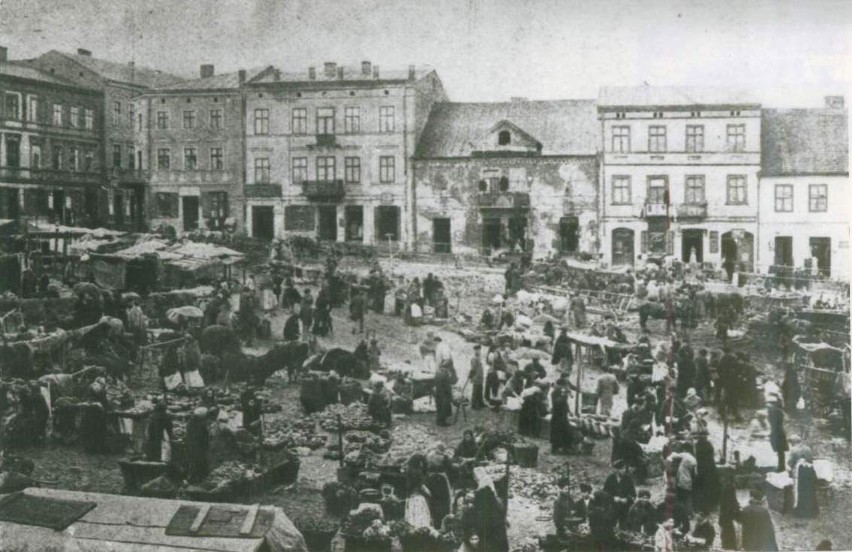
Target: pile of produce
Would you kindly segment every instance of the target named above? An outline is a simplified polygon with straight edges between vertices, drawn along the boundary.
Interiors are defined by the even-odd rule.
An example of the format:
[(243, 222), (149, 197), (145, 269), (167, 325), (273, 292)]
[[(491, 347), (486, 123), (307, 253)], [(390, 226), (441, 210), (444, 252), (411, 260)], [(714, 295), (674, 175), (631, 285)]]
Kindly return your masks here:
[(229, 461), (222, 464), (210, 472), (205, 483), (211, 484), (216, 488), (223, 488), (236, 482), (247, 481), (252, 481), (259, 478), (264, 474), (260, 467), (235, 461)]
[(344, 452), (350, 448), (346, 445), (357, 445), (355, 448), (365, 449), (377, 453), (383, 453), (389, 451), (391, 444), (391, 440), (389, 436), (385, 437), (370, 432), (357, 430), (345, 433), (346, 444), (344, 448)]
[(311, 418), (317, 420), (323, 429), (330, 432), (337, 432), (339, 428), (338, 425), (338, 416), (340, 416), (342, 424), (344, 430), (370, 430), (376, 425), (367, 412), (367, 408), (365, 404), (359, 402), (348, 405), (336, 404), (330, 405), (322, 411), (311, 415)]
[(265, 420), (264, 445), (271, 448), (286, 447), (304, 447), (314, 450), (326, 446), (327, 436), (318, 434), (316, 430), (316, 421), (310, 417), (303, 416), (294, 420), (289, 420), (277, 416)]
[(336, 481), (332, 481), (324, 485), (322, 489), (322, 495), (325, 501), (326, 510), (330, 513), (340, 515), (348, 512), (353, 508), (357, 507), (359, 503), (359, 495), (357, 490), (350, 486)]
[(403, 521), (393, 521), (386, 523), (380, 518), (380, 512), (374, 509), (365, 508), (347, 517), (341, 528), (341, 532), (345, 537), (373, 543), (386, 543), (394, 538), (409, 534), (412, 530), (411, 526)]
[(134, 399), (129, 388), (121, 381), (117, 380), (113, 382), (106, 383), (105, 388), (106, 397), (110, 407), (114, 410), (121, 410), (132, 407), (134, 403)]

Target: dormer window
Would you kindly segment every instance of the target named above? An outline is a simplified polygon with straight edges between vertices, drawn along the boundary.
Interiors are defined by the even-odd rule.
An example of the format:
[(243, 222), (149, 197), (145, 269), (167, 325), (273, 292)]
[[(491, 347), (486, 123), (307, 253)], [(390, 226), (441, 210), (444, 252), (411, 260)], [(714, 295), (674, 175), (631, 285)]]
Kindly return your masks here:
[(498, 133), (498, 145), (503, 146), (509, 145), (511, 142), (511, 133), (507, 130), (503, 130)]

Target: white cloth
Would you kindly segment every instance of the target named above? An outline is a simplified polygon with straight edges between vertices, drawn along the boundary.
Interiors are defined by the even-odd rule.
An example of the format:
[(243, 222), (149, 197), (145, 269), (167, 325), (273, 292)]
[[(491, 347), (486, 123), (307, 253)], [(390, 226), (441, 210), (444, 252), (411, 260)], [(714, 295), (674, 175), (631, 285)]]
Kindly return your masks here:
[(197, 369), (190, 372), (183, 372), (182, 374), (184, 383), (186, 387), (195, 388), (201, 388), (205, 386), (204, 380)]
[(179, 386), (183, 381), (180, 372), (176, 372), (168, 376), (164, 377), (164, 383), (167, 390), (173, 390)]
[(422, 494), (414, 494), (406, 500), (405, 511), (405, 521), (415, 528), (428, 527), (432, 527), (432, 519), (427, 500)]
[(436, 363), (439, 367), (444, 361), (452, 361), (452, 353), (450, 348), (445, 341), (440, 341), (435, 350), (435, 357)]

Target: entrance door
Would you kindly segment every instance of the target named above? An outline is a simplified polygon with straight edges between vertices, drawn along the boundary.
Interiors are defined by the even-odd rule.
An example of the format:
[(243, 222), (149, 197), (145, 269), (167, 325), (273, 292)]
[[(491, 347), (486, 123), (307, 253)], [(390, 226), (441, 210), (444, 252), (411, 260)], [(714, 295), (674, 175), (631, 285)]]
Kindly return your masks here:
[(337, 237), (337, 218), (336, 207), (332, 206), (323, 206), (318, 208), (319, 214), (319, 220), (318, 239), (326, 241), (336, 241)]
[(0, 214), (0, 218), (5, 218), (13, 220), (17, 220), (19, 215), (19, 189), (15, 188), (8, 188), (0, 190)]
[(810, 242), (811, 256), (817, 259), (817, 267), (821, 275), (826, 276), (830, 276), (831, 270), (831, 242), (830, 238), (824, 237), (811, 237)]
[(451, 224), (449, 218), (433, 218), (433, 249), (435, 253), (451, 253)]
[(85, 203), (86, 225), (90, 227), (94, 227), (98, 226), (100, 221), (99, 210), (100, 212), (98, 191), (88, 190), (85, 193)]
[(272, 206), (252, 206), (252, 237), (270, 241), (274, 236), (274, 212)]
[(513, 250), (525, 250), (527, 247), (526, 239), (527, 221), (527, 216), (516, 215), (509, 218), (509, 248)]
[(482, 240), (484, 249), (496, 250), (502, 248), (502, 224), (500, 218), (485, 218), (483, 221), (482, 233), (483, 232)]
[(55, 221), (61, 224), (65, 224), (65, 195), (64, 190), (55, 190), (53, 193), (53, 217)]
[(612, 265), (633, 265), (634, 261), (634, 230), (623, 228), (618, 228), (612, 231)]
[(787, 267), (793, 267), (793, 238), (790, 236), (776, 236), (774, 242), (774, 264), (776, 268)]
[(576, 252), (578, 246), (579, 236), (579, 222), (577, 217), (573, 216), (560, 218), (559, 233), (559, 249), (562, 254), (571, 254)]
[(703, 262), (703, 231), (696, 229), (682, 230), (682, 257), (683, 262), (694, 262), (699, 263)]
[(144, 217), (143, 213), (144, 205), (144, 193), (141, 188), (134, 188), (130, 193), (130, 204), (131, 222), (135, 230), (140, 231), (144, 230)]
[(199, 196), (182, 196), (183, 222), (183, 227), (184, 231), (192, 231), (198, 229), (199, 215)]
[(345, 211), (345, 237), (346, 241), (363, 242), (363, 206), (346, 206)]
[(376, 235), (374, 239), (376, 243), (385, 243), (389, 239), (393, 242), (399, 241), (400, 233), (400, 208), (396, 206), (380, 206), (376, 208), (374, 215)]

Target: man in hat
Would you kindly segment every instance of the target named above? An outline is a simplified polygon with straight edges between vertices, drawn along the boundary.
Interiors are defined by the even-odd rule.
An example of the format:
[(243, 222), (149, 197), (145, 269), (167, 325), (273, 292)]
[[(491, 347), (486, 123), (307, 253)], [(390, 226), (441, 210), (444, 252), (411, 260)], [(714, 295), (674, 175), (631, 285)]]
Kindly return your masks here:
[[(438, 358), (438, 352), (436, 349), (436, 360), (438, 366), (435, 377), (434, 389), (436, 408), (436, 422), (438, 426), (446, 426), (450, 425), (450, 419), (452, 415), (452, 390), (458, 379), (451, 356), (447, 358), (445, 353), (444, 358)], [(435, 337), (438, 342), (438, 348), (442, 344), (441, 337)]]
[(656, 521), (657, 517), (656, 510), (650, 499), (651, 496), (648, 490), (643, 489), (638, 492), (637, 500), (631, 506), (628, 512), (627, 523), (629, 530), (648, 535), (655, 534), (657, 525)]
[(740, 520), (742, 527), (742, 550), (749, 551), (777, 551), (778, 547), (776, 539), (774, 526), (768, 509), (765, 504), (763, 491), (758, 488), (751, 489), (749, 504), (740, 513)]
[(365, 295), (363, 291), (359, 289), (356, 289), (350, 301), (350, 316), (355, 325), (353, 326), (352, 333), (364, 333), (364, 324), (367, 307), (367, 303)]
[(613, 464), (614, 471), (606, 478), (603, 489), (611, 498), (613, 502), (612, 507), (616, 523), (621, 527), (624, 528), (626, 524), (626, 520), (629, 509), (636, 497), (636, 489), (632, 478), (627, 472), (627, 465), (623, 459), (618, 459)]
[(778, 472), (786, 470), (785, 454), (789, 447), (784, 426), (784, 412), (779, 403), (778, 399), (776, 398), (767, 404), (767, 415), (770, 428), (770, 433), (769, 437), (772, 448), (776, 453), (778, 457)]

